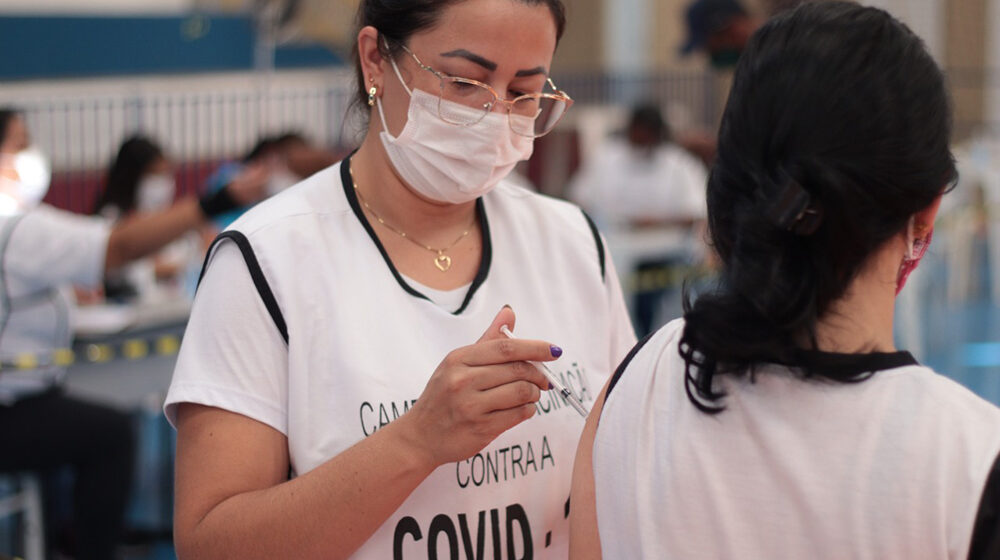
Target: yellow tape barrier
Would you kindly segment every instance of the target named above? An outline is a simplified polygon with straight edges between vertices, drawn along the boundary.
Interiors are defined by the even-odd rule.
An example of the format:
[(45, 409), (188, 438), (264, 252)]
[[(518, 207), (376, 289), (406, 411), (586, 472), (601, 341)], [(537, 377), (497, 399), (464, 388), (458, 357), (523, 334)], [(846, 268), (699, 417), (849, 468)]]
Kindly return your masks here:
[[(182, 338), (178, 335), (165, 335), (149, 338), (136, 338), (110, 344), (91, 344), (81, 345), (78, 349), (62, 348), (43, 355), (29, 353), (19, 354), (9, 361), (0, 362), (0, 371), (7, 370), (25, 371), (51, 367), (66, 367), (82, 363), (103, 364), (117, 360), (138, 361), (149, 357), (177, 355)], [(680, 287), (685, 279), (703, 278), (710, 273), (701, 267), (679, 266), (665, 266), (633, 274), (625, 280), (625, 290), (632, 293), (647, 292)]]
[(647, 269), (640, 272), (636, 272), (626, 277), (623, 283), (623, 289), (629, 293), (640, 293), (651, 292), (682, 287), (685, 280), (698, 280), (706, 278), (712, 275), (712, 271), (700, 266), (676, 265), (668, 265), (660, 267)]
[(104, 364), (116, 360), (137, 361), (156, 356), (171, 356), (178, 353), (182, 337), (175, 335), (164, 335), (146, 339), (138, 338), (110, 344), (85, 344), (76, 349), (63, 348), (44, 354), (23, 353), (16, 356), (10, 361), (0, 362), (0, 371), (12, 369), (22, 371), (51, 367), (67, 367), (75, 364), (84, 363)]

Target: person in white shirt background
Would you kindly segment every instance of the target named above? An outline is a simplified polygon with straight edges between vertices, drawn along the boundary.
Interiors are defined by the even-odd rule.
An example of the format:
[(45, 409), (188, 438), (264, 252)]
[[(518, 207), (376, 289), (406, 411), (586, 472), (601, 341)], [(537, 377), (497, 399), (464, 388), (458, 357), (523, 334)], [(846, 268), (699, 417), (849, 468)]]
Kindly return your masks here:
[(740, 59), (720, 129), (718, 154), (708, 184), (708, 224), (721, 264), (719, 285), (686, 304), (684, 317), (665, 326), (630, 352), (592, 411), (578, 451), (572, 501), (572, 557), (577, 558), (792, 559), (1000, 559), (1000, 409), (951, 380), (919, 365), (910, 353), (896, 349), (892, 331), (896, 298), (930, 245), (939, 204), (958, 177), (950, 146), (952, 117), (944, 77), (918, 36), (884, 11), (847, 2), (808, 2), (769, 21), (754, 35)]
[[(150, 213), (162, 211), (172, 205), (176, 197), (176, 183), (172, 163), (158, 144), (144, 136), (132, 136), (122, 143), (108, 171), (104, 190), (95, 203), (93, 214), (102, 216), (114, 223), (136, 213)], [(134, 262), (116, 273), (106, 275), (103, 295), (106, 300), (119, 302), (150, 301), (166, 297), (182, 297), (179, 280), (188, 266), (199, 265), (205, 247), (215, 234), (214, 228), (204, 228), (205, 242), (199, 232), (191, 232), (151, 257)]]
[(112, 221), (117, 221), (135, 212), (148, 212), (160, 210), (169, 206), (173, 203), (176, 191), (172, 162), (165, 156), (162, 148), (151, 139), (143, 136), (133, 136), (122, 142), (108, 171), (104, 189), (94, 206), (94, 214), (99, 214)]
[[(221, 193), (202, 199), (188, 196), (162, 212), (128, 218), (112, 226), (102, 218), (72, 214), (41, 203), (49, 186), (49, 169), (37, 150), (32, 149), (25, 119), (16, 109), (0, 109), (0, 450), (0, 472), (35, 471), (42, 473), (69, 465), (75, 474), (74, 516), (78, 558), (107, 560), (115, 557), (115, 548), (121, 533), (134, 456), (130, 419), (126, 414), (68, 396), (61, 388), (66, 371), (54, 352), (71, 346), (72, 286), (97, 287), (106, 275), (135, 259), (151, 254), (186, 232), (206, 223), (210, 216), (262, 198), (264, 184), (237, 183)], [(11, 365), (24, 354), (34, 355), (39, 367), (23, 371)]]
[[(635, 338), (603, 239), (578, 207), (507, 183), (508, 172), (533, 153), (533, 139), (550, 131), (572, 102), (547, 76), (566, 18), (560, 0), (363, 0), (359, 6), (357, 44), (357, 101), (369, 118), (367, 133), (357, 153), (248, 211), (222, 237), (210, 254), (164, 409), (177, 431), (175, 543), (180, 558), (369, 558), (504, 557), (565, 558), (568, 546), (567, 503), (571, 465), (583, 419), (526, 360), (547, 362), (554, 373), (586, 407)], [(499, 330), (507, 324), (520, 340), (507, 340)]]
[[(704, 166), (696, 157), (672, 141), (670, 126), (654, 103), (642, 103), (633, 107), (623, 134), (608, 138), (583, 165), (568, 187), (568, 197), (588, 212), (602, 231), (616, 232), (646, 228), (676, 228), (689, 232), (690, 256), (669, 255), (646, 259), (638, 263), (636, 270), (628, 272), (637, 276), (650, 271), (675, 269), (690, 264), (705, 253), (702, 241), (705, 213), (705, 191), (707, 176)], [(656, 327), (655, 316), (668, 287), (664, 286), (653, 289), (637, 289), (634, 298), (635, 327), (640, 337)]]

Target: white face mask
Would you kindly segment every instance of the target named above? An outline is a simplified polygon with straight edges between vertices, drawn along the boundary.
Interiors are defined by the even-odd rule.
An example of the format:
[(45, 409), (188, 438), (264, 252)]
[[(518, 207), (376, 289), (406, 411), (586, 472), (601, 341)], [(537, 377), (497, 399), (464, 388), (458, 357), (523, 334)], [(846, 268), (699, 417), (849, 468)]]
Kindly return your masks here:
[[(400, 177), (417, 193), (430, 200), (455, 204), (470, 202), (486, 194), (511, 172), (517, 163), (530, 157), (533, 150), (533, 139), (513, 133), (504, 113), (491, 112), (475, 125), (465, 127), (449, 124), (440, 118), (438, 112), (439, 97), (418, 89), (410, 90), (403, 81), (396, 64), (392, 61), (393, 70), (410, 96), (407, 122), (399, 136), (394, 137), (389, 133), (381, 101), (376, 101), (383, 128), (380, 137), (390, 160)], [(480, 115), (479, 111), (454, 102), (440, 101), (450, 114), (469, 113), (473, 120)], [(511, 118), (527, 118), (512, 115)]]
[(156, 174), (145, 176), (139, 183), (136, 194), (136, 209), (141, 212), (152, 212), (164, 210), (172, 205), (175, 195), (176, 187), (174, 177), (168, 174)]
[(272, 171), (267, 184), (267, 192), (268, 196), (273, 196), (300, 182), (302, 179), (283, 166), (281, 166)]
[(2, 165), (11, 167), (16, 173), (18, 180), (0, 176), (0, 191), (15, 200), (18, 209), (31, 209), (41, 203), (47, 193), (51, 178), (51, 172), (47, 160), (41, 152), (34, 148), (30, 148), (12, 155), (7, 154), (0, 156), (6, 159)]

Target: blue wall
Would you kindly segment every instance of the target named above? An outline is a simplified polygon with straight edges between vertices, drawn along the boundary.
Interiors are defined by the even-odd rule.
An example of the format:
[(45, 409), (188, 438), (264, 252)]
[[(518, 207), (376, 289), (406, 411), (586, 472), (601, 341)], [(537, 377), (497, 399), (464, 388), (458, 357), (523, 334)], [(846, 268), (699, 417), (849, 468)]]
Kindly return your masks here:
[[(187, 17), (34, 17), (0, 17), (0, 80), (14, 80), (65, 77), (248, 70), (253, 68), (255, 36), (253, 22), (246, 16), (196, 15)], [(340, 64), (340, 59), (327, 49), (315, 43), (278, 48), (275, 58), (277, 68), (315, 67)]]

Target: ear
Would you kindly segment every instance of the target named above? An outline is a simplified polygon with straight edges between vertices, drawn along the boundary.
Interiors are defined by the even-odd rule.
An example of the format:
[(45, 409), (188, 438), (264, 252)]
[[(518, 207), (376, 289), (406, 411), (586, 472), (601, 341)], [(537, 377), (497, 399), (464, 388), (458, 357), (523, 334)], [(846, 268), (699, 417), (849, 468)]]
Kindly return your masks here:
[(365, 79), (365, 91), (374, 86), (378, 89), (377, 95), (381, 96), (383, 90), (386, 61), (383, 57), (378, 45), (379, 37), (378, 31), (373, 26), (367, 26), (358, 31), (357, 44), (361, 66)]
[(917, 231), (929, 231), (933, 225), (940, 207), (943, 195), (943, 193), (935, 198), (932, 203), (922, 210), (914, 214), (914, 221)]

